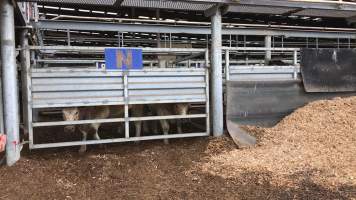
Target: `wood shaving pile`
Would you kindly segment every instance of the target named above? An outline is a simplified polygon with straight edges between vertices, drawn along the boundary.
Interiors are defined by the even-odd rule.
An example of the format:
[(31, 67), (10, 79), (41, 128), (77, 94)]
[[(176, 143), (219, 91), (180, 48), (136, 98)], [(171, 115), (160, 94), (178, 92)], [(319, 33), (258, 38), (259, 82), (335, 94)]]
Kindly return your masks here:
[[(259, 144), (255, 148), (239, 150), (229, 137), (213, 138), (198, 138), (171, 140), (169, 145), (164, 145), (162, 141), (143, 142), (138, 145), (129, 143), (123, 144), (113, 144), (103, 149), (96, 146), (88, 146), (88, 152), (83, 156), (77, 154), (78, 148), (65, 148), (36, 151), (23, 151), (21, 160), (14, 167), (0, 167), (0, 183), (6, 183), (0, 194), (0, 199), (145, 199), (284, 199), (356, 199), (356, 97), (343, 99), (335, 99), (331, 101), (320, 101), (312, 103), (296, 111), (273, 128), (245, 127), (258, 137)], [(48, 129), (48, 133), (52, 133), (53, 129)]]
[(208, 162), (202, 166), (203, 171), (226, 178), (232, 178), (241, 177), (241, 174), (248, 172), (265, 172), (272, 175), (268, 179), (269, 184), (281, 185), (280, 184), (299, 187), (300, 183), (307, 180), (312, 183), (329, 189), (336, 190), (347, 187), (351, 188), (347, 193), (347, 197), (356, 198), (356, 97), (351, 97), (347, 98), (336, 98), (332, 100), (325, 100), (313, 102), (297, 110), (274, 127), (270, 128), (244, 127), (254, 135), (258, 135), (258, 145), (254, 148), (241, 150), (237, 149), (223, 151), (219, 154), (210, 157)]

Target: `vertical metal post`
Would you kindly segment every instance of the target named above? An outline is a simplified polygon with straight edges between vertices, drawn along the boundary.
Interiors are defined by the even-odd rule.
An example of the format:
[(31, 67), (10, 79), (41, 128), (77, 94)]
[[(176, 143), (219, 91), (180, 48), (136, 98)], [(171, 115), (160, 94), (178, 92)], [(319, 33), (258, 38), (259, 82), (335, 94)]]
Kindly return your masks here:
[[(161, 46), (160, 36), (160, 32), (157, 32), (157, 48), (160, 48)], [(156, 16), (157, 24), (159, 24), (160, 16), (160, 10), (158, 9), (156, 9)]]
[[(29, 145), (30, 149), (32, 149), (34, 145), (33, 134), (33, 124), (32, 126), (33, 121), (38, 121), (38, 110), (33, 110), (32, 105), (32, 94), (31, 87), (32, 89), (31, 83), (32, 85), (31, 76), (31, 60), (35, 61), (35, 55), (34, 51), (31, 52), (28, 48), (27, 50), (29, 40), (28, 37), (28, 31), (25, 29), (22, 33), (21, 41), (21, 45), (23, 49), (21, 52), (22, 80), (22, 91), (23, 112), (23, 116), (24, 116), (23, 120), (25, 127), (28, 131), (29, 139)], [(36, 63), (33, 64), (36, 65)]]
[(236, 35), (236, 47), (239, 47), (239, 37), (240, 36)]
[(118, 47), (121, 47), (121, 34), (118, 30), (117, 35), (118, 33)]
[(210, 50), (206, 49), (205, 54), (205, 64), (206, 82), (206, 98), (205, 111), (207, 115), (206, 120), (206, 131), (207, 135), (208, 135), (212, 134), (210, 132), (210, 101), (209, 80), (210, 82), (209, 75), (209, 51)]
[[(1, 81), (0, 82), (0, 134), (4, 134), (5, 133), (4, 120), (3, 104), (3, 93), (2, 90), (3, 92), (2, 88), (3, 88)], [(1, 64), (0, 62), (0, 67), (2, 68)]]
[(27, 37), (28, 31), (29, 30), (25, 29), (21, 32), (20, 42), (21, 46), (22, 49), (20, 53), (21, 63), (21, 77), (22, 89), (21, 87), (22, 95), (22, 109), (23, 113), (22, 113), (24, 117), (23, 118), (23, 122), (26, 129), (28, 127), (27, 118), (28, 114), (27, 107), (27, 88), (26, 75), (26, 71), (27, 57), (29, 60), (29, 52), (24, 49), (28, 47), (28, 42)]
[(209, 46), (209, 35), (206, 35), (206, 47), (208, 50)]
[(272, 43), (271, 39), (272, 39), (270, 35), (266, 35), (268, 36), (265, 36), (265, 48), (267, 48), (265, 54), (265, 64), (268, 65), (271, 60), (272, 52), (271, 54)]
[(232, 44), (232, 35), (230, 33), (229, 38), (229, 45), (231, 48)]
[(70, 31), (71, 30), (67, 29), (67, 45), (70, 46), (71, 46), (71, 40)]
[(125, 43), (124, 45), (124, 33), (121, 33), (121, 47), (124, 47)]
[(229, 81), (230, 79), (230, 69), (229, 54), (230, 54), (229, 50), (226, 50), (225, 53), (225, 68), (226, 66), (225, 71), (225, 75), (226, 81)]
[(297, 77), (297, 71), (298, 65), (297, 67), (298, 63), (298, 53), (296, 49), (294, 52), (293, 50), (293, 60), (294, 70), (293, 77), (296, 81)]
[(127, 71), (123, 71), (124, 90), (124, 96), (125, 102), (124, 109), (125, 125), (125, 138), (129, 138), (130, 137), (129, 126), (129, 107), (128, 90), (128, 76)]
[(169, 48), (172, 48), (172, 35), (173, 34), (169, 33)]
[(17, 69), (16, 63), (15, 38), (14, 13), (14, 8), (12, 4), (7, 0), (2, 0), (0, 4), (1, 20), (0, 24), (1, 46), (2, 78), (3, 85), (4, 107), (4, 117), (5, 133), (7, 136), (6, 155), (7, 161), (7, 165), (11, 166), (17, 162), (20, 158), (19, 126), (19, 115), (18, 92)]
[(211, 50), (212, 54), (211, 58), (212, 78), (212, 109), (213, 135), (217, 137), (223, 135), (223, 127), (224, 123), (223, 118), (223, 93), (222, 70), (222, 52), (221, 48), (222, 44), (222, 33), (221, 35), (222, 27), (222, 21), (221, 12), (219, 8), (211, 18), (212, 38), (212, 43)]

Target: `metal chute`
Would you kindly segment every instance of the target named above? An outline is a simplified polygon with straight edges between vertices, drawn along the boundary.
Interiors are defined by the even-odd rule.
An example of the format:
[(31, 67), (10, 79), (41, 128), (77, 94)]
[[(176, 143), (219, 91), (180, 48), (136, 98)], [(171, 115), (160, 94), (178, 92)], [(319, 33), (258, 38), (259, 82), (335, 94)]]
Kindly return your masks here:
[[(302, 53), (302, 59), (301, 66), (302, 76), (284, 76), (291, 72), (285, 70), (289, 66), (281, 67), (275, 67), (276, 72), (271, 71), (271, 66), (259, 66), (260, 72), (256, 72), (256, 66), (250, 66), (251, 72), (246, 72), (249, 67), (243, 66), (234, 66), (227, 70), (230, 78), (226, 82), (226, 123), (228, 131), (235, 142), (240, 147), (249, 147), (255, 145), (256, 139), (241, 129), (240, 125), (273, 126), (296, 109), (303, 106), (312, 101), (324, 99), (331, 99), (335, 97), (351, 96), (356, 94), (356, 67), (350, 67), (356, 63), (356, 57), (348, 58), (344, 55), (356, 54), (354, 50), (347, 51), (319, 50), (307, 50)], [(241, 72), (233, 74), (239, 67)], [(279, 74), (279, 78), (276, 78), (275, 74)], [(334, 52), (336, 52), (337, 63), (335, 57)]]

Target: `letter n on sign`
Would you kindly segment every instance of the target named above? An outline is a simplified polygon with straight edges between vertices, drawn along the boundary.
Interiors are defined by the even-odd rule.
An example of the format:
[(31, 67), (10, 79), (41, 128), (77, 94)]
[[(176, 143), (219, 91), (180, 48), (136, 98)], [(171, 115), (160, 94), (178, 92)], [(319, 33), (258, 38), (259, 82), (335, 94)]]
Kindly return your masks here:
[(124, 49), (108, 48), (106, 49), (105, 50), (105, 55), (106, 69), (112, 70), (117, 69), (127, 70), (134, 69), (142, 69), (143, 67), (142, 49), (132, 49), (126, 48)]

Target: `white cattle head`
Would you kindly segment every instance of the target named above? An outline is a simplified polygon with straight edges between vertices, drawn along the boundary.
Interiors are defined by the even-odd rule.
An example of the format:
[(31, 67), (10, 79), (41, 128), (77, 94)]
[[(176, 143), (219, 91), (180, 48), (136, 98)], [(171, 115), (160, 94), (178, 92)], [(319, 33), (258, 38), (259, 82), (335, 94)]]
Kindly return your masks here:
[[(174, 106), (174, 110), (175, 114), (180, 115), (188, 115), (189, 105), (188, 103), (178, 103), (180, 104), (175, 104)], [(183, 122), (187, 122), (189, 120), (187, 119), (182, 119)]]
[[(79, 120), (80, 113), (79, 112), (79, 108), (75, 107), (71, 107), (73, 108), (64, 108), (62, 111), (63, 119), (66, 121), (74, 121)], [(68, 125), (64, 127), (64, 131), (67, 133), (73, 133), (75, 130), (75, 125)]]

